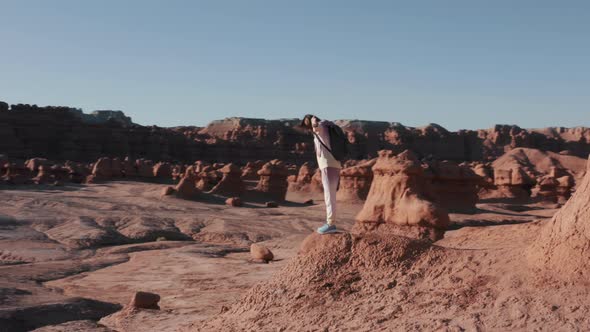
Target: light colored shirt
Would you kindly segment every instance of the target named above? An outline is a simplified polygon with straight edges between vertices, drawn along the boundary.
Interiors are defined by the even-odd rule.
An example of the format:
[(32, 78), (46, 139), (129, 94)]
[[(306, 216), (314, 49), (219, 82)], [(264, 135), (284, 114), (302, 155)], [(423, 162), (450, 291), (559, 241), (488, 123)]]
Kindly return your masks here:
[(323, 120), (319, 122), (318, 127), (314, 127), (313, 130), (316, 135), (314, 135), (314, 143), (318, 165), (320, 169), (324, 169), (330, 167), (341, 169), (341, 163), (333, 157), (329, 150), (324, 147), (318, 140), (319, 137), (322, 141), (327, 147), (331, 149), (329, 133), (328, 124), (329, 122)]

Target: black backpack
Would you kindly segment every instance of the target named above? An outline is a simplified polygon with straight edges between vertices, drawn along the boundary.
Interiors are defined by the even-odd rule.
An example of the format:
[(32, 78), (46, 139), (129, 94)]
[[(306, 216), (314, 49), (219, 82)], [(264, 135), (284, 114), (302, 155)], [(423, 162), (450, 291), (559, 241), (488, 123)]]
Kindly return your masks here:
[[(348, 146), (349, 142), (347, 137), (343, 130), (337, 125), (329, 121), (327, 125), (329, 134), (331, 149), (326, 146), (322, 140), (318, 136), (318, 141), (331, 153), (336, 160), (343, 162), (347, 159), (348, 153)], [(314, 135), (318, 135), (314, 133)]]

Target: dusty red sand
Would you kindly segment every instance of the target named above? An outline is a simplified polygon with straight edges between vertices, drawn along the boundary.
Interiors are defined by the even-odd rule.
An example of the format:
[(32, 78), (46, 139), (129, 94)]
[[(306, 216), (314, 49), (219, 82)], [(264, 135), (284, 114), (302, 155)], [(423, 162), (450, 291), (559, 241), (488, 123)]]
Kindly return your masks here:
[[(20, 187), (0, 192), (0, 331), (20, 331), (48, 325), (42, 331), (234, 331), (247, 330), (270, 331), (313, 330), (335, 331), (408, 330), (494, 330), (586, 330), (590, 328), (590, 288), (584, 284), (552, 281), (529, 266), (525, 252), (537, 238), (541, 228), (557, 210), (540, 207), (499, 204), (479, 204), (477, 215), (451, 214), (451, 231), (433, 245), (397, 237), (381, 238), (375, 235), (353, 237), (345, 233), (308, 239), (303, 254), (297, 255), (302, 242), (322, 221), (323, 205), (282, 204), (277, 208), (267, 208), (262, 204), (247, 204), (241, 208), (229, 207), (220, 202), (200, 202), (160, 196), (163, 185), (129, 182), (113, 182), (99, 185), (55, 187)], [(160, 310), (126, 310), (107, 316), (129, 302), (134, 292), (141, 290), (161, 295)], [(276, 260), (268, 264), (251, 263), (248, 249), (251, 242), (261, 242), (273, 251)], [(340, 226), (347, 231), (351, 228), (361, 205), (348, 205), (342, 208)], [(291, 202), (304, 202), (308, 197), (288, 197)], [(64, 314), (78, 310), (79, 316)], [(91, 299), (86, 301), (71, 299), (76, 297)]]

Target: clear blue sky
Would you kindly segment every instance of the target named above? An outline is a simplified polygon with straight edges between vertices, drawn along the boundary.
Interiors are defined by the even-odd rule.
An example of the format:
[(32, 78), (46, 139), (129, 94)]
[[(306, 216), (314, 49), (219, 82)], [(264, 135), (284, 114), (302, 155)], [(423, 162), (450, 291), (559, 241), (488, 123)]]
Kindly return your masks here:
[(414, 126), (437, 123), (450, 129), (491, 127), (495, 123), (517, 124), (523, 127), (568, 126), (590, 125), (590, 1), (501, 0), (363, 1), (294, 0), (124, 1), (0, 0), (0, 99), (12, 103), (30, 103), (81, 107), (87, 112), (97, 109), (122, 109), (139, 124), (164, 126), (183, 125), (203, 125), (212, 120), (232, 116), (272, 118), (297, 117), (309, 112), (332, 119), (349, 118), (395, 121)]

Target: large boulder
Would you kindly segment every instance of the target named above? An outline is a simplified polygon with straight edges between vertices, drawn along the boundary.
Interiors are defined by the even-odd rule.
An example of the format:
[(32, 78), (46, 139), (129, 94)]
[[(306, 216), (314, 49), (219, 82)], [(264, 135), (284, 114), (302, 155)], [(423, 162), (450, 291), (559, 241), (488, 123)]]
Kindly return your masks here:
[(158, 304), (160, 300), (160, 296), (154, 293), (141, 291), (137, 291), (132, 297), (128, 306), (131, 307), (141, 309), (154, 309), (159, 310), (160, 308)]
[(122, 162), (122, 166), (123, 172), (126, 177), (134, 177), (138, 175), (138, 166), (135, 160), (129, 157), (126, 157)]
[(391, 151), (384, 150), (379, 152), (379, 157), (372, 169), (374, 177), (367, 199), (362, 209), (357, 216), (353, 232), (375, 232), (396, 234), (420, 239), (425, 238), (434, 241), (442, 238), (450, 221), (447, 210), (437, 203), (435, 193), (424, 173), (420, 163), (414, 154), (407, 150), (397, 155)]
[(267, 262), (272, 261), (274, 258), (274, 254), (265, 246), (256, 243), (252, 243), (250, 249), (251, 258), (256, 261), (260, 261)]
[(47, 167), (51, 166), (51, 162), (44, 158), (34, 158), (27, 160), (25, 163), (25, 167), (29, 169), (30, 171), (34, 173), (38, 171), (41, 166), (45, 166)]

